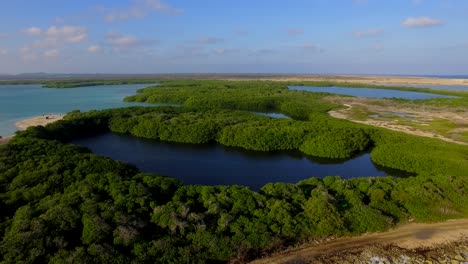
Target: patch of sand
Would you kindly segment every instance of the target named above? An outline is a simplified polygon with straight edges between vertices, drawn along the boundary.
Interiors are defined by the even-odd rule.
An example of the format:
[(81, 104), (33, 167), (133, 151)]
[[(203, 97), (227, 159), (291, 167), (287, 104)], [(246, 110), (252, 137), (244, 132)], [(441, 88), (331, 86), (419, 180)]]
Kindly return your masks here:
[(300, 248), (293, 249), (274, 256), (257, 260), (252, 262), (257, 264), (266, 263), (293, 263), (296, 258), (309, 259), (320, 256), (334, 254), (338, 255), (347, 250), (356, 249), (361, 249), (378, 245), (387, 245), (391, 244), (396, 245), (401, 248), (413, 250), (421, 248), (432, 248), (449, 243), (453, 243), (462, 240), (468, 236), (468, 219), (461, 219), (457, 220), (453, 220), (441, 223), (430, 224), (414, 223), (401, 226), (388, 232), (367, 234), (357, 237), (334, 239), (326, 242), (306, 245)]
[(438, 85), (461, 86), (468, 86), (468, 79), (435, 78), (429, 77), (418, 77), (396, 76), (375, 76), (353, 75), (270, 75), (266, 76), (258, 75), (260, 76), (250, 75), (241, 75), (237, 76), (218, 76), (218, 79), (235, 80), (258, 80), (281, 81), (321, 81), (334, 82), (359, 83), (381, 85), (410, 86), (411, 84), (416, 85)]
[[(21, 130), (25, 130), (29, 127), (36, 126), (43, 126), (63, 119), (63, 115), (52, 114), (50, 115), (45, 115), (23, 120), (16, 123), (15, 124), (17, 128)], [(5, 144), (6, 144), (15, 136), (13, 135), (9, 135), (11, 136), (7, 136), (0, 138), (0, 145)]]
[[(454, 143), (468, 145), (467, 143), (456, 138), (443, 135), (434, 130), (429, 129), (429, 125), (432, 120), (446, 120), (458, 126), (448, 132), (448, 136), (453, 136), (468, 132), (468, 109), (418, 105), (407, 103), (400, 103), (389, 100), (382, 99), (360, 98), (333, 96), (329, 96), (324, 100), (345, 106), (347, 108), (329, 111), (329, 115), (336, 118), (349, 120), (358, 123), (375, 126), (419, 136), (435, 138)], [(400, 122), (400, 119), (384, 118), (380, 119), (369, 116), (359, 118), (353, 115), (352, 110), (357, 108), (363, 109), (368, 112), (380, 114), (397, 113), (397, 115), (407, 116), (406, 122)], [(426, 125), (428, 129), (423, 129)]]
[(12, 136), (8, 136), (0, 138), (0, 145), (5, 144), (6, 144), (14, 137)]
[(63, 119), (63, 115), (59, 115), (53, 114), (52, 115), (48, 115), (40, 116), (20, 121), (15, 124), (20, 130), (24, 130), (32, 126), (44, 126), (46, 125), (57, 121)]

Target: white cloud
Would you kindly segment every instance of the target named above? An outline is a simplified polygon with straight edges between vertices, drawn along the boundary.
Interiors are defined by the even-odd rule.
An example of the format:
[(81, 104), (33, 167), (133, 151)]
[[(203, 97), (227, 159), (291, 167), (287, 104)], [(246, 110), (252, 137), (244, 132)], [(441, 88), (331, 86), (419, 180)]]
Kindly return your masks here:
[(36, 41), (28, 45), (21, 48), (23, 53), (30, 52), (36, 49), (54, 49), (63, 46), (67, 44), (74, 44), (83, 42), (87, 40), (88, 36), (86, 28), (75, 26), (63, 26), (59, 27), (55, 26), (52, 26), (47, 29), (43, 29), (35, 27), (32, 27), (24, 31), (26, 33), (33, 36), (36, 36)]
[(47, 50), (44, 52), (44, 56), (50, 58), (55, 58), (59, 56), (60, 54), (59, 50), (55, 49), (51, 49), (53, 50)]
[(441, 25), (443, 22), (440, 20), (428, 17), (410, 17), (401, 23), (402, 26), (405, 27), (427, 27)]
[(119, 33), (113, 32), (114, 33), (109, 33), (107, 36), (107, 44), (117, 48), (126, 48), (134, 46), (141, 44), (141, 42), (137, 37), (129, 35), (123, 35)]
[(102, 47), (98, 45), (93, 45), (89, 46), (87, 50), (89, 51), (87, 52), (94, 53), (99, 53), (102, 49)]
[(215, 54), (220, 55), (224, 55), (234, 53), (240, 52), (240, 49), (233, 49), (219, 48), (214, 50)]
[(38, 36), (42, 34), (43, 32), (41, 28), (37, 27), (30, 27), (28, 28), (23, 30), (24, 33), (28, 35), (34, 36)]
[(78, 43), (87, 40), (87, 33), (86, 29), (82, 27), (70, 26), (65, 26), (61, 27), (51, 26), (45, 33), (45, 35), (50, 38), (53, 38), (60, 39), (67, 43)]
[(378, 37), (380, 36), (385, 32), (381, 29), (370, 29), (372, 30), (362, 31), (357, 31), (353, 32), (353, 35), (358, 38), (363, 38)]
[(110, 23), (118, 21), (122, 21), (132, 19), (140, 19), (145, 17), (152, 12), (168, 14), (180, 14), (184, 12), (184, 10), (172, 7), (168, 4), (164, 3), (160, 0), (134, 0), (132, 5), (126, 8), (119, 10), (103, 8), (108, 13), (105, 17), (105, 20)]
[(0, 49), (0, 56), (3, 56), (8, 54), (9, 53), (8, 50), (1, 48)]
[(290, 36), (296, 36), (303, 35), (304, 33), (304, 29), (298, 28), (292, 28), (287, 30), (287, 34)]
[(202, 44), (214, 44), (219, 43), (224, 41), (224, 40), (220, 38), (208, 37), (202, 37), (204, 38), (200, 38), (196, 40), (197, 43)]

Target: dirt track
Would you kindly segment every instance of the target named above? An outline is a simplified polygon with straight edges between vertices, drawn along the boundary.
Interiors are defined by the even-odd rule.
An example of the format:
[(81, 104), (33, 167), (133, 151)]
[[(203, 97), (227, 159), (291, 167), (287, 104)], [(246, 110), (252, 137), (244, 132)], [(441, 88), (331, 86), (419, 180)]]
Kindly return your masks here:
[(399, 247), (409, 249), (424, 248), (428, 248), (448, 243), (455, 242), (464, 238), (468, 237), (468, 219), (460, 219), (434, 224), (421, 224), (415, 223), (402, 226), (388, 232), (368, 234), (357, 237), (346, 238), (342, 238), (330, 241), (320, 244), (309, 245), (266, 258), (261, 259), (251, 262), (256, 264), (267, 263), (283, 263), (292, 262), (298, 259), (309, 259), (325, 255), (335, 254), (339, 254), (344, 251), (349, 250), (387, 244), (395, 244)]

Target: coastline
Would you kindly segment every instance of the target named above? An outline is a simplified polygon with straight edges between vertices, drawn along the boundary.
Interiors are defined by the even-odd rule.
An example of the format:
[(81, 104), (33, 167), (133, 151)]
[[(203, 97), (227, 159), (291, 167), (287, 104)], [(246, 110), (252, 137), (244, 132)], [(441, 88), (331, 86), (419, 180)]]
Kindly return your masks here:
[(38, 116), (20, 121), (15, 123), (15, 126), (20, 130), (25, 130), (29, 127), (34, 126), (44, 126), (49, 124), (63, 119), (63, 115), (59, 114), (47, 114), (49, 115)]
[(400, 86), (423, 85), (436, 85), (459, 86), (468, 86), (468, 79), (460, 78), (423, 77), (411, 76), (396, 76), (374, 75), (283, 75), (280, 74), (276, 75), (263, 76), (241, 75), (233, 77), (225, 76), (220, 79), (233, 80), (253, 80), (276, 81), (314, 81), (357, 83), (375, 85), (393, 85)]
[[(22, 120), (15, 123), (15, 126), (20, 130), (25, 130), (30, 127), (35, 126), (44, 126), (49, 124), (63, 119), (64, 115), (60, 114), (49, 114), (47, 115), (37, 116), (35, 117)], [(0, 145), (5, 144), (6, 144), (15, 136), (13, 135), (9, 135), (0, 138)]]

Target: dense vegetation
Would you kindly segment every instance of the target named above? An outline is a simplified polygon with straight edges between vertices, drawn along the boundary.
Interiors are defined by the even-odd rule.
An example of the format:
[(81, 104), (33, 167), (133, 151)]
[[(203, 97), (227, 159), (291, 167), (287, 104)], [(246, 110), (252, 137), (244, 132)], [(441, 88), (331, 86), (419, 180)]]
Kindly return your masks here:
[[(468, 181), (466, 177), (428, 174), (407, 178), (367, 178), (344, 180), (338, 177), (314, 178), (295, 184), (270, 183), (257, 192), (241, 186), (224, 187), (186, 186), (174, 179), (153, 175), (141, 174), (134, 167), (92, 154), (84, 149), (50, 139), (66, 140), (86, 133), (103, 131), (115, 113), (109, 111), (82, 115), (74, 112), (75, 117), (44, 128), (31, 128), (21, 133), (8, 145), (0, 147), (0, 179), (2, 216), (0, 230), (2, 235), (1, 252), (5, 262), (98, 263), (113, 263), (170, 262), (183, 263), (225, 261), (235, 259), (243, 261), (289, 244), (333, 236), (383, 230), (414, 217), (418, 221), (432, 221), (468, 215)], [(120, 114), (145, 112), (149, 109), (134, 109)], [(77, 130), (80, 126), (88, 129)]]
[[(8, 145), (0, 146), (0, 234), (1, 238), (0, 253), (5, 263), (27, 262), (76, 263), (177, 263), (243, 261), (280, 249), (284, 246), (332, 236), (351, 235), (383, 230), (411, 219), (418, 221), (433, 221), (468, 216), (468, 148), (464, 146), (427, 138), (422, 138), (330, 118), (324, 113), (337, 106), (321, 101), (323, 94), (289, 91), (280, 84), (271, 83), (191, 82), (167, 82), (161, 87), (144, 89), (130, 100), (183, 104), (185, 107), (135, 107), (82, 113), (78, 111), (71, 112), (62, 120), (44, 127), (35, 127), (19, 133)], [(141, 173), (132, 166), (92, 154), (86, 149), (66, 144), (70, 139), (109, 131), (153, 139), (196, 144), (210, 142), (262, 151), (296, 149), (315, 156), (340, 158), (349, 157), (366, 148), (372, 148), (371, 157), (376, 164), (415, 173), (413, 177), (404, 178), (384, 177), (345, 180), (339, 177), (313, 178), (295, 184), (273, 183), (266, 185), (258, 192), (239, 186), (189, 186), (171, 178)], [(240, 110), (261, 111), (278, 111), (289, 115), (296, 120), (273, 119)]]
[(277, 82), (255, 81), (206, 81), (181, 80), (177, 81), (160, 81), (161, 85), (138, 90), (138, 94), (128, 97), (124, 100), (131, 102), (132, 101), (154, 103), (163, 103), (182, 104), (187, 107), (198, 108), (216, 108), (282, 112), (296, 119), (308, 120), (311, 112), (324, 113), (336, 107), (320, 99), (330, 93), (315, 93), (289, 90), (287, 85), (305, 85), (321, 87), (331, 86), (365, 88), (387, 89), (433, 93), (442, 95), (457, 96), (452, 98), (441, 98), (418, 100), (410, 100), (394, 98), (387, 100), (402, 101), (406, 103), (456, 107), (468, 107), (468, 91), (455, 91), (402, 87), (375, 86), (364, 84), (334, 83), (326, 82)]

